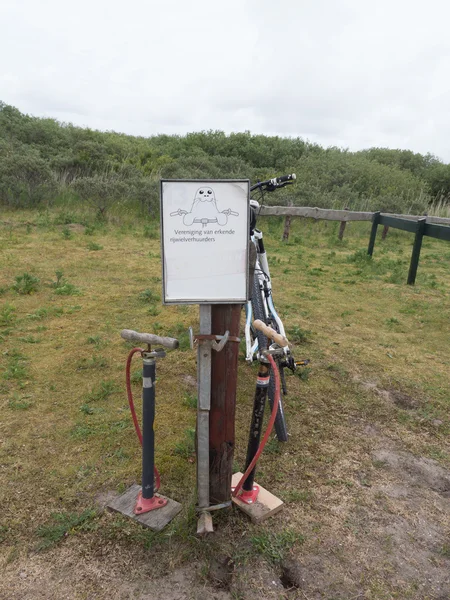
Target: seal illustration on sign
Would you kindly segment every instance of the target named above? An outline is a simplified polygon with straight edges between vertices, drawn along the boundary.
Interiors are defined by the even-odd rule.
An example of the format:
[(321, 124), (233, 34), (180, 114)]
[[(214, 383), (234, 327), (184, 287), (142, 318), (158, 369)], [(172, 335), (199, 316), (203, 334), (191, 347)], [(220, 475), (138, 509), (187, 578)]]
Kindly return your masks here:
[(189, 226), (195, 223), (202, 223), (203, 227), (209, 223), (217, 223), (222, 226), (227, 224), (229, 215), (238, 216), (240, 214), (230, 209), (220, 211), (218, 208), (214, 190), (210, 186), (201, 187), (196, 191), (191, 208), (189, 212), (185, 210), (181, 209), (171, 213), (170, 216), (183, 216), (183, 224)]

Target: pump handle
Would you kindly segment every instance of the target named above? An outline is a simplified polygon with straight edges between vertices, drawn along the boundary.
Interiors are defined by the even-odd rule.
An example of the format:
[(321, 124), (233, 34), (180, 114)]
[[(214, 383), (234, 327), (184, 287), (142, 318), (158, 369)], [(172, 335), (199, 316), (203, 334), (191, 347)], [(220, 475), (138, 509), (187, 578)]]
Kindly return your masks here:
[(176, 349), (179, 347), (179, 343), (177, 339), (172, 338), (168, 337), (163, 337), (148, 333), (140, 333), (133, 330), (125, 329), (121, 331), (121, 337), (126, 340), (141, 343), (152, 345), (160, 345), (170, 349)]
[(288, 341), (286, 337), (280, 334), (260, 320), (255, 320), (253, 323), (254, 328), (260, 331), (268, 338), (272, 340), (276, 343), (281, 347), (288, 347)]

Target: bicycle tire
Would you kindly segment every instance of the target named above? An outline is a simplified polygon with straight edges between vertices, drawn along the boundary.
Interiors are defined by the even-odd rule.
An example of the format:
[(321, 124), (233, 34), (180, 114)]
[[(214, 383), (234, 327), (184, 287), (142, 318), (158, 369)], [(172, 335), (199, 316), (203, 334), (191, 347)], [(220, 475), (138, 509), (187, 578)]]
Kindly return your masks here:
[[(258, 277), (255, 272), (253, 283), (252, 299), (251, 300), (253, 315), (254, 319), (259, 319), (266, 323), (266, 319), (262, 302)], [(281, 442), (288, 442), (288, 434), (284, 411), (282, 399), (282, 392), (280, 389), (280, 399), (277, 414), (275, 421), (275, 428), (277, 439)], [(273, 373), (271, 373), (268, 392), (269, 403), (271, 410), (273, 410), (275, 390), (275, 381)], [(258, 340), (259, 348), (266, 348), (268, 345), (268, 341), (266, 336), (258, 330), (254, 332)], [(281, 380), (281, 374), (278, 365), (277, 366)]]

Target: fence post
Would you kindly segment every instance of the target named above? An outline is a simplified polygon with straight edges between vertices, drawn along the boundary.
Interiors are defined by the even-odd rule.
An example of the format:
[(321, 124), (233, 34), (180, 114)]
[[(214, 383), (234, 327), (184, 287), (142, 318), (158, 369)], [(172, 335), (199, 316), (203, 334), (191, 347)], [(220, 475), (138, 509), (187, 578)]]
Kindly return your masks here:
[[(289, 238), (290, 233), (291, 219), (291, 215), (286, 215), (285, 219), (284, 228), (282, 239), (283, 242), (287, 242)], [(287, 204), (290, 208), (293, 204), (292, 200), (289, 200)]]
[[(343, 239), (347, 221), (341, 221), (340, 224), (338, 237), (342, 242), (342, 238)], [(350, 209), (347, 207), (346, 207), (343, 209), (347, 211)]]
[(422, 217), (417, 222), (417, 227), (414, 242), (411, 258), (410, 266), (407, 283), (409, 285), (414, 285), (419, 261), (422, 242), (426, 224), (426, 217)]
[[(211, 400), (209, 420), (209, 435), (210, 501), (212, 505), (230, 501), (231, 497), (231, 482), (235, 440), (235, 413), (239, 344), (236, 340), (227, 342), (220, 352), (213, 351), (211, 359)], [(240, 327), (241, 305), (237, 304), (212, 305), (211, 334), (222, 335), (228, 330), (231, 337), (238, 338)]]
[(379, 224), (381, 216), (381, 213), (382, 212), (378, 211), (373, 214), (372, 221), (372, 226), (369, 243), (368, 250), (368, 254), (372, 257), (373, 253), (376, 237), (378, 224)]

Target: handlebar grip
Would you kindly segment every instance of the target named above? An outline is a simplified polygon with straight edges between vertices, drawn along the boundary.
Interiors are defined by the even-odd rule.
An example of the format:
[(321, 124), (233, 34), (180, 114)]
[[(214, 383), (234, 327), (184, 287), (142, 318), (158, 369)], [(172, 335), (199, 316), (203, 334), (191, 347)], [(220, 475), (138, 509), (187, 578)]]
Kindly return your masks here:
[(256, 329), (260, 331), (267, 337), (275, 342), (281, 347), (288, 347), (288, 341), (286, 337), (280, 334), (260, 320), (254, 320), (253, 325)]
[(179, 343), (177, 339), (172, 338), (168, 337), (164, 337), (158, 336), (154, 334), (144, 333), (140, 333), (133, 330), (125, 329), (121, 331), (121, 337), (126, 340), (136, 342), (143, 343), (151, 345), (160, 345), (166, 347), (170, 349), (176, 349), (179, 347)]
[(292, 174), (290, 174), (276, 178), (277, 183), (282, 183), (293, 180), (296, 180), (296, 174), (294, 173)]

